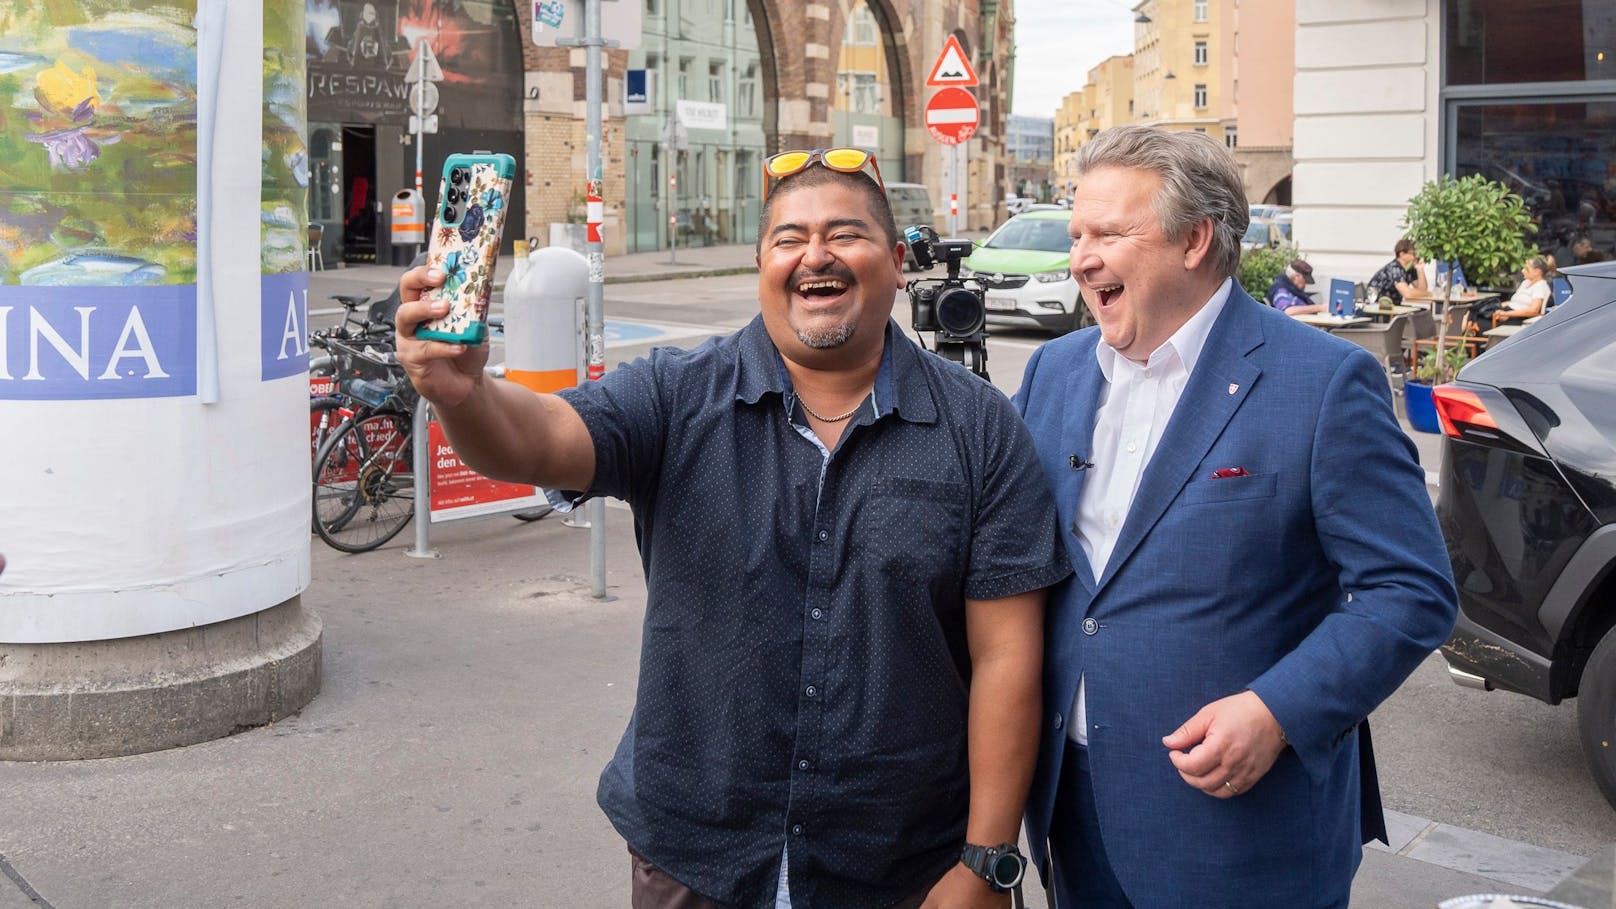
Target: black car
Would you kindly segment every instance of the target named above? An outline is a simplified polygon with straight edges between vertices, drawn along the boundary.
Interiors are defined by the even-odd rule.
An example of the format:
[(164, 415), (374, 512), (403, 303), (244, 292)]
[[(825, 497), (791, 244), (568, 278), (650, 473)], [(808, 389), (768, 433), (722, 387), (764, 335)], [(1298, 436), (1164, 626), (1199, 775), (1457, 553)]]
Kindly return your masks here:
[(1538, 321), (1466, 365), (1457, 381), (1434, 390), (1445, 439), (1437, 509), (1459, 593), (1460, 613), (1455, 631), (1442, 651), (1454, 680), (1473, 687), (1516, 691), (1552, 704), (1576, 696), (1581, 734), (1588, 764), (1606, 798), (1616, 804), (1616, 522), (1616, 262), (1568, 268), (1572, 297)]

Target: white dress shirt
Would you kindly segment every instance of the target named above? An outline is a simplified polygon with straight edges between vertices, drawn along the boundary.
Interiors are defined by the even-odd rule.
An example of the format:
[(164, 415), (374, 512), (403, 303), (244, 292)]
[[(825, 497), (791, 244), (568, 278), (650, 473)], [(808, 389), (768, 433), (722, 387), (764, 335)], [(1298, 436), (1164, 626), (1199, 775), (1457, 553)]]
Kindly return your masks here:
[[(1100, 391), (1093, 436), (1086, 459), (1090, 464), (1076, 514), (1076, 532), (1096, 580), (1103, 576), (1143, 475), (1203, 349), (1211, 329), (1231, 293), (1232, 279), (1225, 279), (1209, 300), (1142, 364), (1132, 361), (1101, 340), (1095, 352), (1105, 383)], [(1081, 676), (1068, 724), (1068, 736), (1080, 746), (1088, 743), (1084, 680)]]

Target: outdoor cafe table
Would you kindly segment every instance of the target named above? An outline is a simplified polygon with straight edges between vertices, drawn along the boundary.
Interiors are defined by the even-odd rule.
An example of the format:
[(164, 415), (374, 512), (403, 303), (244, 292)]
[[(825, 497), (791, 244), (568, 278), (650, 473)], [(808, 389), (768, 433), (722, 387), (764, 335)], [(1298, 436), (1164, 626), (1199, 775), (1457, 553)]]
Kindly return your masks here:
[(1294, 316), (1295, 320), (1327, 331), (1337, 328), (1361, 326), (1371, 324), (1371, 319), (1366, 316), (1343, 317), (1324, 313), (1313, 313)]
[[(1473, 306), (1486, 301), (1499, 299), (1501, 295), (1495, 292), (1471, 292), (1461, 295), (1455, 295), (1448, 302), (1456, 304), (1468, 304)], [(1406, 303), (1425, 304), (1434, 303), (1438, 305), (1435, 311), (1440, 312), (1442, 300), (1435, 299), (1427, 293), (1417, 292), (1404, 294), (1403, 298)]]
[(1400, 305), (1387, 306), (1377, 305), (1368, 305), (1357, 308), (1357, 313), (1361, 315), (1367, 315), (1377, 324), (1386, 323), (1396, 316), (1410, 314), (1426, 310), (1426, 306)]

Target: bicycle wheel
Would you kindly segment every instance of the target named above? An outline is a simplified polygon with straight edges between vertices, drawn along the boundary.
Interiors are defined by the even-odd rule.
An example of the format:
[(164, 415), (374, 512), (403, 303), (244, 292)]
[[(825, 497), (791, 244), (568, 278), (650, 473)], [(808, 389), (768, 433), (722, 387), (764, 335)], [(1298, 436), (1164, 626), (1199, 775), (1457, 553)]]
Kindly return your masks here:
[(327, 544), (343, 552), (357, 553), (373, 550), (393, 538), (412, 519), (414, 507), (414, 485), (411, 419), (401, 413), (363, 413), (342, 423), (327, 440), (314, 462), (313, 517), (315, 531)]
[(320, 450), (332, 434), (351, 413), (343, 413), (346, 403), (342, 398), (332, 395), (310, 398), (310, 415), (311, 467)]

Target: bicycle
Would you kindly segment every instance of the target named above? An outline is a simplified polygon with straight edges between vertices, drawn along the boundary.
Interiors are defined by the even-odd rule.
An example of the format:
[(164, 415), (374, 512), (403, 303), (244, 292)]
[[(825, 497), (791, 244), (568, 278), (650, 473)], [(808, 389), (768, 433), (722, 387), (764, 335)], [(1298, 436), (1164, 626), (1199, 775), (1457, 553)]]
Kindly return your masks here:
[(355, 554), (376, 549), (396, 536), (413, 518), (415, 499), (413, 445), (413, 413), (418, 396), (391, 352), (363, 348), (329, 337), (325, 340), (337, 357), (344, 376), (338, 383), (343, 402), (330, 410), (345, 416), (323, 441), (314, 456), (312, 518), (315, 532), (331, 547)]

